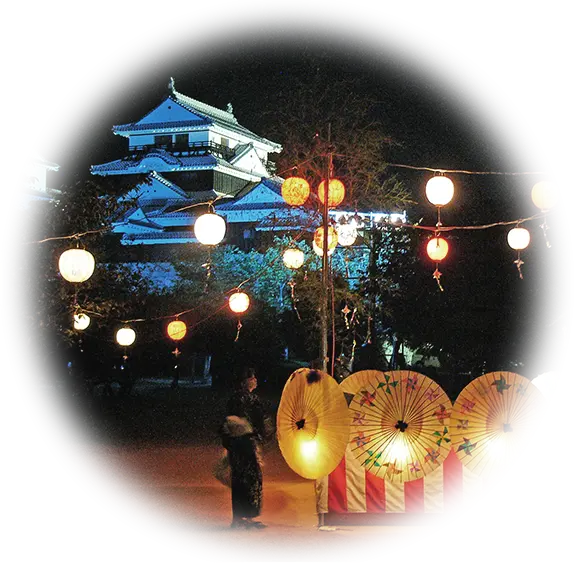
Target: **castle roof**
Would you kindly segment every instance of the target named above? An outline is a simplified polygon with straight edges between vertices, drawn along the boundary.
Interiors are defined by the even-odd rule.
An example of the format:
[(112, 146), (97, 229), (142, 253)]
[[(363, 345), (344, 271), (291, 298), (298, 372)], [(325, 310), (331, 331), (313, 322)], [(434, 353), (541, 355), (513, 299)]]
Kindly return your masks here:
[[(176, 90), (172, 80), (170, 87), (170, 92), (162, 102), (137, 122), (113, 126), (113, 132), (120, 135), (127, 136), (131, 133), (153, 133), (186, 131), (202, 129), (214, 125), (237, 133), (250, 138), (266, 145), (274, 152), (280, 152), (281, 145), (256, 134), (239, 124), (232, 111), (230, 103), (227, 110), (220, 109), (185, 95)], [(167, 100), (178, 104), (178, 113), (172, 112), (176, 117), (165, 118), (165, 113), (156, 111), (165, 105)]]

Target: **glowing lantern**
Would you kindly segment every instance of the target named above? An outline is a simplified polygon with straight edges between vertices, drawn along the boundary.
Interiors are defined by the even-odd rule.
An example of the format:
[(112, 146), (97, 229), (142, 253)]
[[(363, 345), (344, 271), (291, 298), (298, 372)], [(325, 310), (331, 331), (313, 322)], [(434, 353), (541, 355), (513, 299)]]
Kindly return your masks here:
[(305, 257), (303, 251), (297, 248), (289, 248), (284, 251), (283, 257), (283, 262), (288, 268), (297, 269), (303, 265)]
[(74, 323), (73, 325), (75, 330), (84, 330), (89, 326), (90, 322), (90, 317), (87, 315), (83, 313), (78, 313), (80, 314), (74, 314)]
[[(338, 237), (337, 232), (332, 226), (328, 226), (328, 252), (334, 249), (338, 242)], [(322, 253), (322, 251), (324, 244), (324, 227), (319, 227), (314, 234), (314, 242), (316, 246), (320, 248)]]
[(186, 334), (187, 330), (186, 324), (182, 321), (178, 320), (174, 320), (169, 323), (167, 327), (167, 333), (170, 339), (178, 341), (184, 338)]
[(225, 236), (226, 230), (226, 224), (224, 218), (214, 213), (206, 213), (197, 218), (194, 225), (194, 233), (197, 239), (201, 244), (208, 245), (216, 245), (220, 243)]
[(509, 231), (507, 237), (508, 243), (511, 248), (515, 250), (522, 250), (529, 246), (530, 238), (530, 234), (528, 230), (522, 227), (515, 227)]
[(250, 302), (249, 296), (243, 292), (237, 292), (230, 295), (229, 300), (229, 307), (233, 312), (238, 313), (243, 313), (249, 308)]
[(136, 337), (136, 333), (132, 328), (128, 327), (123, 327), (118, 330), (116, 334), (116, 341), (119, 345), (124, 346), (128, 346), (132, 345), (135, 341)]
[(338, 236), (338, 244), (345, 247), (350, 246), (355, 242), (358, 234), (355, 226), (351, 223), (345, 223), (343, 224), (338, 224), (336, 228)]
[[(343, 200), (345, 195), (345, 187), (343, 183), (339, 180), (335, 179), (329, 179), (328, 198), (328, 207), (335, 207), (339, 205)], [(321, 203), (325, 204), (325, 181), (323, 181), (319, 184), (318, 191), (318, 195)]]
[(427, 244), (427, 254), (433, 261), (438, 262), (442, 260), (447, 256), (449, 248), (447, 241), (441, 237), (432, 237)]
[(533, 203), (540, 209), (543, 211), (547, 211), (553, 207), (556, 201), (556, 195), (554, 186), (552, 183), (545, 181), (537, 182), (532, 189), (531, 195)]
[(446, 176), (439, 175), (431, 178), (426, 185), (426, 196), (430, 203), (439, 207), (447, 204), (452, 200), (454, 193), (454, 186), (452, 181)]
[(95, 267), (95, 259), (91, 253), (82, 249), (70, 249), (63, 252), (59, 259), (59, 269), (61, 274), (67, 281), (75, 283), (83, 282), (90, 278), (94, 271)]
[[(323, 255), (323, 248), (322, 246), (320, 247), (316, 244), (314, 240), (312, 242), (312, 247), (314, 251), (318, 256), (322, 257)], [(336, 247), (332, 247), (334, 248), (329, 249), (327, 253), (328, 256), (331, 256), (334, 252)]]
[(283, 199), (290, 205), (303, 205), (307, 200), (310, 194), (310, 188), (309, 184), (305, 179), (298, 177), (292, 177), (285, 180), (282, 185), (281, 191)]

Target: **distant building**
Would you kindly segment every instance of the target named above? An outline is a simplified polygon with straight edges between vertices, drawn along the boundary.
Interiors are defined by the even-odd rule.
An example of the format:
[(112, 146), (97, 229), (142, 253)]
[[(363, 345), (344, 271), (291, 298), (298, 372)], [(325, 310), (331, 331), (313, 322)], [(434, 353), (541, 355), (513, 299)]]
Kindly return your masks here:
[(48, 180), (48, 172), (54, 172), (59, 170), (59, 165), (55, 163), (46, 160), (38, 155), (29, 160), (24, 181), (24, 192), (25, 198), (29, 201), (51, 201), (56, 194), (60, 193), (59, 191), (50, 187)]

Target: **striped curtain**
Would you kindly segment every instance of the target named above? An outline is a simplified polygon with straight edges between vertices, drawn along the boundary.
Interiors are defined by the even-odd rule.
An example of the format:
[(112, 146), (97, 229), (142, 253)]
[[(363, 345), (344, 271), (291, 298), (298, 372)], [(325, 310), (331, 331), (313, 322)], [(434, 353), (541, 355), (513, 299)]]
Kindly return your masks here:
[(475, 487), (479, 479), (463, 466), (452, 449), (442, 465), (425, 477), (403, 483), (391, 483), (365, 470), (348, 446), (345, 456), (337, 467), (331, 474), (316, 481), (317, 513), (322, 514), (364, 514), (443, 513), (455, 511), (462, 501), (464, 492)]

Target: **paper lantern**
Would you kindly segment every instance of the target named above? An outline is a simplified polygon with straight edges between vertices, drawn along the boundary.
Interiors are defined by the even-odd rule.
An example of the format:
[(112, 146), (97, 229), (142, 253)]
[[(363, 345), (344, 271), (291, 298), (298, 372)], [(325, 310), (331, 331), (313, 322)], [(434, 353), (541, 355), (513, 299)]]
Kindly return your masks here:
[(531, 195), (533, 203), (540, 209), (543, 211), (547, 211), (555, 205), (556, 199), (556, 195), (554, 186), (552, 183), (545, 181), (537, 182), (532, 189)]
[(522, 250), (529, 246), (530, 238), (530, 234), (528, 230), (522, 227), (515, 227), (508, 232), (507, 239), (509, 245), (512, 249), (517, 250)]
[(187, 332), (186, 324), (182, 321), (178, 320), (174, 320), (169, 323), (167, 327), (167, 333), (169, 338), (175, 341), (178, 341), (184, 338)]
[(427, 254), (433, 261), (438, 262), (444, 259), (448, 253), (449, 246), (446, 240), (441, 237), (432, 237), (427, 244)]
[(345, 247), (350, 246), (356, 241), (358, 233), (356, 228), (353, 224), (349, 223), (343, 224), (338, 224), (336, 229), (338, 236), (338, 244)]
[[(312, 241), (312, 247), (315, 254), (321, 257), (323, 256), (323, 247), (319, 247), (315, 242), (316, 241)], [(334, 253), (335, 249), (335, 247), (334, 247), (329, 250), (328, 249), (327, 255), (330, 256)]]
[(73, 325), (75, 330), (84, 330), (89, 326), (90, 322), (91, 321), (89, 316), (83, 313), (78, 313), (80, 314), (74, 314), (74, 323)]
[[(332, 226), (328, 226), (328, 251), (333, 250), (336, 246), (338, 242), (338, 237), (337, 232)], [(322, 250), (324, 245), (323, 239), (324, 235), (324, 227), (319, 227), (314, 234), (314, 243)]]
[(296, 177), (290, 177), (285, 180), (282, 185), (281, 191), (283, 199), (289, 204), (295, 206), (304, 204), (307, 200), (310, 194), (310, 187), (308, 182), (304, 178)]
[(206, 213), (197, 218), (194, 225), (194, 233), (197, 239), (201, 244), (208, 245), (216, 245), (220, 243), (225, 236), (226, 230), (226, 224), (224, 218), (214, 213)]
[[(328, 198), (328, 207), (335, 207), (339, 205), (344, 199), (345, 193), (345, 187), (343, 183), (339, 180), (335, 179), (329, 179)], [(318, 191), (318, 195), (321, 203), (325, 204), (325, 181), (322, 181), (319, 185)]]
[(440, 175), (432, 177), (426, 184), (426, 196), (430, 203), (437, 206), (443, 206), (447, 204), (452, 200), (454, 193), (454, 186), (452, 181), (448, 177)]
[(70, 249), (63, 252), (59, 259), (59, 270), (63, 278), (70, 282), (77, 283), (83, 282), (90, 278), (94, 271), (95, 267), (95, 259), (91, 253), (82, 249)]
[(298, 269), (303, 265), (305, 257), (304, 252), (297, 248), (289, 248), (284, 251), (283, 257), (283, 261), (285, 265), (289, 268), (294, 269)]
[(116, 341), (119, 345), (124, 346), (128, 346), (132, 345), (135, 341), (136, 337), (136, 333), (132, 328), (128, 327), (124, 327), (119, 329), (116, 333)]
[(243, 292), (237, 292), (230, 295), (229, 300), (229, 306), (230, 310), (236, 313), (243, 313), (249, 308), (250, 302), (249, 296)]

